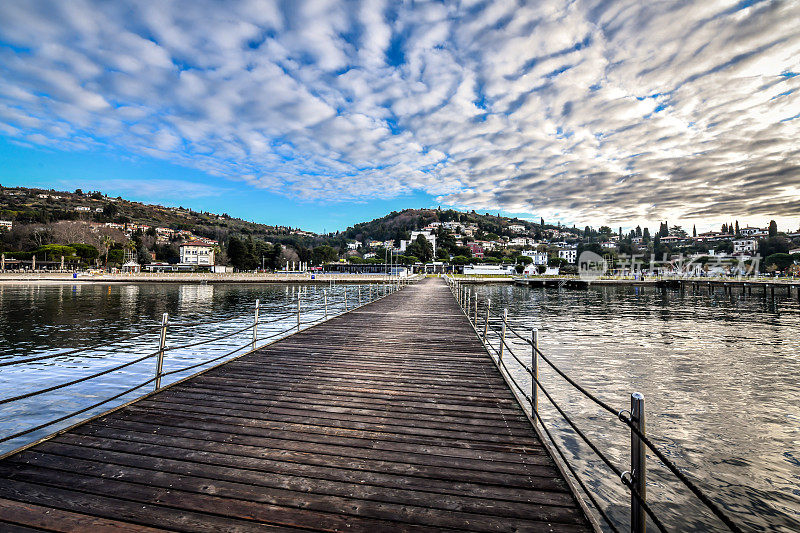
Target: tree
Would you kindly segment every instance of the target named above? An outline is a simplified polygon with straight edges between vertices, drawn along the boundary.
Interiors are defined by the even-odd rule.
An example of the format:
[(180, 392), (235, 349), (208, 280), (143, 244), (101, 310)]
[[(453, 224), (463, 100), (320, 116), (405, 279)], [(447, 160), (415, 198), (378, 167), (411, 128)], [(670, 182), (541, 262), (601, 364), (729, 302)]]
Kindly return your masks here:
[(245, 265), (247, 253), (247, 247), (243, 240), (237, 237), (231, 237), (228, 244), (227, 254), (232, 265), (239, 270), (243, 270)]
[(697, 237), (696, 225), (693, 225), (693, 237)]
[(69, 245), (74, 250), (76, 255), (81, 258), (84, 262), (88, 262), (95, 259), (99, 257), (99, 250), (94, 246), (86, 244), (78, 243), (74, 243)]
[(646, 243), (650, 242), (651, 238), (649, 228), (645, 227), (643, 230), (643, 235), (642, 233), (643, 241)]
[(118, 212), (118, 208), (116, 204), (112, 203), (107, 203), (103, 208), (103, 213), (105, 216), (109, 218), (113, 218)]
[(677, 226), (677, 225), (670, 228), (669, 233), (671, 235), (682, 237), (684, 238), (688, 236), (684, 229), (680, 226)]
[(728, 227), (726, 223), (723, 223), (721, 227), (721, 231), (723, 234), (727, 234), (728, 232)]
[(426, 263), (430, 262), (433, 258), (433, 245), (426, 239), (424, 235), (418, 235), (417, 239), (408, 245), (406, 252), (419, 258), (421, 262)]
[(787, 238), (776, 236), (775, 237), (771, 237), (759, 241), (758, 252), (762, 257), (767, 257), (776, 254), (784, 254), (788, 253), (791, 245), (791, 243)]
[(772, 219), (769, 223), (768, 231), (769, 235), (769, 237), (776, 237), (778, 231), (776, 222)]
[(321, 265), (325, 263), (335, 262), (339, 260), (339, 255), (335, 248), (327, 245), (322, 245), (314, 248), (312, 252), (312, 260), (314, 264)]
[(113, 243), (113, 241), (110, 236), (106, 235), (102, 235), (100, 239), (102, 245), (105, 250), (104, 254), (105, 256), (104, 265), (108, 265), (109, 252)]
[(735, 235), (736, 237), (740, 237), (741, 236), (739, 224), (738, 220), (736, 220), (735, 223)]
[(785, 253), (776, 253), (768, 256), (764, 259), (764, 263), (768, 268), (773, 266), (775, 267), (773, 270), (783, 271), (793, 264), (793, 256)]

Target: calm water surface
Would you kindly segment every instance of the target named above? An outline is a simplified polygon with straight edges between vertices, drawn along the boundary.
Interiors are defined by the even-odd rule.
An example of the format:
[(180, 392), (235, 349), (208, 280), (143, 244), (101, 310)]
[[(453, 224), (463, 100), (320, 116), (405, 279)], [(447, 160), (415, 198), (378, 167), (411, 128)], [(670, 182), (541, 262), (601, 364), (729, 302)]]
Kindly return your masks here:
[[(540, 329), (540, 348), (565, 372), (609, 404), (621, 410), (629, 408), (632, 391), (645, 394), (647, 430), (671, 459), (713, 496), (746, 530), (800, 531), (800, 312), (795, 295), (765, 301), (760, 295), (747, 297), (684, 293), (629, 287), (597, 287), (586, 291), (495, 286), (478, 287), (479, 302), (490, 296), (493, 310), (509, 309), (510, 323), (528, 336), (532, 327)], [(541, 362), (540, 381), (622, 470), (629, 470), (629, 431), (574, 390)], [(620, 482), (600, 460), (591, 460), (591, 452), (575, 435), (543, 397), (539, 407), (561, 444), (620, 526), (628, 527), (628, 501)], [(666, 470), (657, 466), (657, 458), (648, 456), (648, 498), (668, 525), (682, 531), (724, 530)], [(517, 340), (514, 351), (530, 363), (530, 348)], [(523, 371), (514, 374), (528, 391), (531, 381)]]
[[(301, 301), (303, 328), (325, 317), (323, 291), (327, 291), (329, 315), (343, 312), (346, 287), (349, 309), (358, 302), (359, 291), (364, 302), (379, 295), (381, 285), (213, 284), (0, 284), (0, 362), (35, 357), (86, 347), (92, 348), (81, 353), (0, 368), (0, 400), (53, 386), (99, 372), (152, 353), (158, 349), (161, 317), (164, 312), (169, 314), (167, 341), (163, 371), (168, 372), (220, 357), (252, 341), (252, 329), (209, 344), (183, 349), (179, 346), (232, 333), (253, 323), (255, 300), (261, 299), (258, 339), (279, 338), (296, 330), (298, 294)], [(156, 361), (152, 358), (94, 379), (33, 397), (0, 405), (0, 439), (85, 408), (153, 378)], [(1, 454), (50, 434), (57, 430), (153, 390), (152, 382), (138, 390), (79, 416), (20, 437), (0, 443)], [(164, 386), (199, 371), (202, 367), (167, 376), (161, 381)], [(247, 352), (243, 350), (229, 357)]]

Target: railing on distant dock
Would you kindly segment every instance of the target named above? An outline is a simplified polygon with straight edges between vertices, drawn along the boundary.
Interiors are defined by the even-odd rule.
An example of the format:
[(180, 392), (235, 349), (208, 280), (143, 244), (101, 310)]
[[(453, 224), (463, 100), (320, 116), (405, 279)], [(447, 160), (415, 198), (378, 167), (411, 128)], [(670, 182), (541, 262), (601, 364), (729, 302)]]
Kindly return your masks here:
[[(637, 533), (644, 533), (648, 516), (660, 532), (668, 531), (647, 500), (646, 453), (649, 449), (667, 469), (715, 516), (732, 532), (742, 531), (720, 507), (693, 482), (686, 475), (647, 435), (645, 425), (644, 396), (637, 392), (631, 394), (631, 409), (615, 409), (584, 388), (564, 372), (547, 356), (539, 348), (538, 330), (531, 329), (529, 338), (508, 325), (508, 309), (503, 309), (502, 314), (492, 310), (491, 301), (487, 297), (480, 306), (477, 293), (458, 279), (446, 277), (454, 296), (497, 366), (512, 389), (528, 403), (530, 410), (530, 419), (535, 428), (541, 428), (560, 458), (563, 465), (587, 497), (598, 514), (612, 531), (619, 532), (619, 526), (613, 522), (585, 482), (568, 460), (565, 453), (541, 417), (539, 407), (540, 391), (573, 431), (621, 482), (630, 493), (630, 531)], [(620, 422), (630, 430), (630, 467), (626, 470), (617, 466), (575, 423), (566, 411), (558, 404), (539, 379), (539, 359), (543, 360), (552, 370), (572, 387), (600, 408), (610, 414), (610, 420)], [(511, 334), (531, 348), (529, 364), (515, 352), (506, 338)], [(510, 359), (531, 377), (531, 386), (529, 391), (519, 384), (507, 364)], [(490, 318), (500, 319), (500, 329), (491, 326)], [(490, 333), (497, 335), (497, 347), (491, 344)]]
[[(279, 340), (293, 331), (297, 332), (368, 304), (402, 289), (419, 278), (403, 278), (395, 277), (385, 283), (352, 287), (341, 285), (341, 293), (335, 298), (329, 298), (327, 289), (322, 291), (322, 295), (315, 301), (302, 299), (302, 294), (298, 292), (296, 301), (287, 305), (293, 309), (272, 316), (267, 320), (262, 320), (260, 315), (263, 308), (259, 299), (255, 301), (250, 324), (211, 338), (167, 346), (170, 325), (168, 313), (163, 314), (161, 321), (156, 327), (158, 346), (156, 350), (134, 359), (89, 375), (48, 387), (0, 399), (0, 406), (35, 397), (114, 373), (143, 362), (155, 359), (155, 371), (152, 377), (112, 396), (38, 425), (0, 437), (0, 444), (34, 433), (96, 409), (133, 393), (153, 383), (153, 391), (146, 393), (124, 404), (162, 389), (162, 379), (215, 363), (222, 364)], [(220, 355), (179, 368), (167, 371), (163, 370), (165, 357), (171, 352), (217, 343), (252, 330), (252, 337), (247, 342)], [(69, 358), (109, 348), (110, 342), (56, 353), (24, 358), (0, 361), (0, 368), (20, 365), (61, 358)], [(235, 321), (248, 317), (245, 315), (211, 322), (177, 323), (171, 327), (178, 328), (182, 337), (194, 337), (193, 332), (185, 328), (205, 328)], [(282, 322), (288, 327), (264, 336), (259, 336), (259, 326)], [(147, 331), (142, 333), (113, 340), (115, 346), (155, 333)], [(33, 444), (29, 443), (3, 454), (0, 458), (10, 455)], [(342, 310), (337, 313), (330, 312), (337, 306)], [(214, 367), (210, 367), (197, 372), (202, 373)], [(198, 373), (180, 380), (189, 379)], [(64, 432), (63, 428), (55, 433)]]

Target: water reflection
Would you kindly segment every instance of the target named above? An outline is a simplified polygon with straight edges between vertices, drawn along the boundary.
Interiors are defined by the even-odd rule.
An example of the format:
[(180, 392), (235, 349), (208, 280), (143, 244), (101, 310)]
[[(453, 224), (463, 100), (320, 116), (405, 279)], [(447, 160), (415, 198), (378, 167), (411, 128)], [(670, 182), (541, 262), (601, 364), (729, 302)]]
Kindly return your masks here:
[[(629, 287), (599, 287), (584, 291), (488, 286), (478, 288), (481, 299), (491, 297), (493, 310), (508, 308), (512, 325), (522, 331), (539, 328), (541, 349), (567, 373), (614, 407), (627, 408), (631, 391), (645, 393), (649, 432), (676, 462), (752, 530), (800, 531), (800, 467), (800, 411), (798, 407), (800, 364), (800, 315), (796, 299), (777, 295), (775, 300), (751, 296), (666, 291)], [(551, 371), (542, 368), (541, 382), (578, 422), (624, 470), (628, 470), (629, 436), (621, 425), (588, 402)], [(673, 478), (651, 458), (648, 491), (660, 514), (668, 517), (667, 523), (685, 531), (722, 529)], [(604, 501), (610, 502), (611, 515), (627, 527), (627, 498), (619, 482), (599, 460), (593, 460), (587, 447), (576, 440), (556, 411), (541, 400), (543, 414)], [(514, 339), (515, 349), (530, 361), (530, 348)], [(521, 371), (514, 376), (528, 389), (531, 380)]]

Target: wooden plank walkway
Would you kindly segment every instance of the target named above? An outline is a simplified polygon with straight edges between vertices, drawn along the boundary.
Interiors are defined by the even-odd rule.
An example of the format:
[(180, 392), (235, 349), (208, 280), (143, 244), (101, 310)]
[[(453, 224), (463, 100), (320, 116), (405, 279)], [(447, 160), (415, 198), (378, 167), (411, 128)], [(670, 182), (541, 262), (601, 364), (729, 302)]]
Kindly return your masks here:
[(0, 531), (262, 531), (269, 530), (376, 531), (591, 531), (577, 502), (442, 280), (431, 279), (290, 337), (0, 461)]

